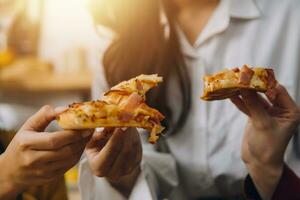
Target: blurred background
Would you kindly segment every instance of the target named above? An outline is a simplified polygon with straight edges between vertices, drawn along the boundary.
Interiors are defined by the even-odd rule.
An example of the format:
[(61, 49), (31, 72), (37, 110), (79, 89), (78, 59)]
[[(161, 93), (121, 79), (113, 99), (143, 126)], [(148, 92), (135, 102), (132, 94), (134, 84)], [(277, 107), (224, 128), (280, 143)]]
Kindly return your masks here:
[[(0, 130), (3, 132), (12, 132), (18, 129), (23, 122), (34, 112), (38, 110), (42, 105), (49, 104), (53, 106), (67, 105), (73, 102), (83, 101), (90, 98), (91, 83), (93, 78), (92, 74), (99, 64), (98, 52), (99, 46), (98, 38), (94, 28), (93, 22), (87, 8), (87, 0), (0, 0), (0, 108)], [(79, 199), (76, 183), (77, 179), (77, 167), (66, 173), (66, 178), (69, 191), (70, 199)], [(53, 124), (48, 129), (56, 129), (57, 127)]]

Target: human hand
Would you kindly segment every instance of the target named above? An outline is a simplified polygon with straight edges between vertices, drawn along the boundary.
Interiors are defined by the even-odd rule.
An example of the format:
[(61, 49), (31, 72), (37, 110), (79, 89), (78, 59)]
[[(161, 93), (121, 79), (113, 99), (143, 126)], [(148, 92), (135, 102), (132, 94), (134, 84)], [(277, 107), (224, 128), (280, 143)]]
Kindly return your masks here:
[(136, 179), (140, 172), (140, 164), (142, 156), (142, 151), (141, 142), (137, 130), (132, 128), (128, 129), (124, 131), (119, 128), (113, 129), (105, 129), (101, 132), (95, 132), (92, 138), (89, 142), (86, 147), (86, 154), (91, 168), (94, 174), (99, 177), (104, 177), (117, 189), (125, 196), (129, 195), (134, 184)]
[(242, 147), (242, 158), (245, 163), (254, 182), (260, 192), (266, 199), (270, 198), (281, 176), (284, 164), (284, 154), (289, 142), (296, 130), (300, 122), (300, 113), (299, 109), (284, 87), (278, 84), (274, 90), (276, 95), (272, 96), (267, 93), (268, 101), (266, 100), (260, 95), (252, 91), (245, 91), (241, 92), (241, 97), (237, 96), (231, 98), (232, 102), (244, 113), (249, 116), (249, 119), (245, 130)]
[[(51, 133), (43, 132), (50, 122), (55, 119), (58, 113), (54, 111), (54, 109), (49, 106), (45, 106), (37, 112), (37, 113), (27, 120), (15, 136), (5, 151), (0, 157), (0, 162), (1, 174), (0, 181), (7, 189), (7, 200), (10, 194), (8, 193), (16, 195), (27, 187), (30, 186), (46, 184), (63, 176), (65, 172), (77, 163), (81, 156), (86, 144), (90, 137), (92, 131), (59, 131)], [(0, 190), (0, 196), (5, 193), (4, 189)]]

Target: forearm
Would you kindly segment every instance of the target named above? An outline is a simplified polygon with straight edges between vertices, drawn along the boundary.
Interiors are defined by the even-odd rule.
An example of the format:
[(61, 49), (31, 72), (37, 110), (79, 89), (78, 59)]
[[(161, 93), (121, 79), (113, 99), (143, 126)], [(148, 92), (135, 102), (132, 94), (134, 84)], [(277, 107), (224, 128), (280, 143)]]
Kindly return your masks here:
[(138, 177), (141, 172), (141, 171), (140, 167), (137, 167), (132, 173), (121, 178), (117, 180), (115, 180), (107, 179), (110, 184), (124, 196), (127, 198), (129, 197), (134, 186)]
[(1, 184), (0, 191), (0, 200), (5, 199), (5, 200), (16, 199), (16, 198), (23, 190), (21, 187), (14, 184), (9, 176), (9, 169), (5, 162), (3, 155), (0, 155), (0, 186)]
[(280, 180), (283, 170), (283, 165), (281, 166), (276, 167), (260, 164), (247, 164), (247, 167), (250, 175), (256, 188), (260, 195), (263, 200), (270, 200)]

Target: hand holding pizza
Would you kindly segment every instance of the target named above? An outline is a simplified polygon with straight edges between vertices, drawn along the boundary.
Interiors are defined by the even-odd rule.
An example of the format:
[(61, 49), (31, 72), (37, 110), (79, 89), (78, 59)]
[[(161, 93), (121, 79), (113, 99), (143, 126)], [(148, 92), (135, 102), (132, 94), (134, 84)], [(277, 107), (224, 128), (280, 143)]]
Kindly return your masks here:
[(55, 180), (63, 176), (65, 172), (76, 164), (80, 158), (87, 142), (90, 138), (91, 132), (89, 131), (82, 132), (78, 131), (59, 131), (51, 133), (44, 132), (44, 130), (52, 120), (54, 120), (57, 114), (51, 106), (44, 106), (43, 108), (30, 118), (26, 122), (15, 136), (4, 153), (0, 155), (0, 169), (1, 173), (0, 182), (1, 187), (0, 192), (0, 198), (8, 199), (13, 198), (29, 186), (42, 185)]
[(142, 151), (141, 142), (137, 130), (134, 128), (129, 128), (125, 130), (118, 128), (107, 128), (100, 132), (96, 131), (86, 147), (86, 153), (91, 168), (94, 174), (99, 177), (103, 177), (107, 178), (110, 183), (117, 189), (126, 196), (129, 195), (138, 175), (139, 175), (140, 171), (140, 164), (142, 157)]
[(255, 92), (246, 90), (241, 92), (241, 97), (237, 96), (231, 98), (232, 102), (243, 112), (249, 116), (249, 119), (245, 131), (242, 148), (242, 157), (257, 188), (264, 199), (270, 199), (273, 193), (282, 173), (284, 162), (284, 153), (291, 138), (295, 132), (300, 122), (300, 113), (299, 109), (286, 90), (283, 86), (277, 84), (272, 93), (267, 91), (266, 95), (269, 101), (266, 100), (261, 96)]

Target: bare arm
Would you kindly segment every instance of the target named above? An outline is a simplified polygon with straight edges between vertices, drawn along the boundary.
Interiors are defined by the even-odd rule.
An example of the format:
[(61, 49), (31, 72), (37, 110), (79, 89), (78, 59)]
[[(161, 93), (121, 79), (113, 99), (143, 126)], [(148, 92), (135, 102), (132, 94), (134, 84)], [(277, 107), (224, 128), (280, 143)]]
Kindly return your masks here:
[(284, 155), (286, 148), (296, 129), (300, 121), (300, 113), (299, 109), (284, 87), (278, 84), (274, 91), (276, 95), (274, 96), (267, 96), (268, 100), (265, 99), (257, 93), (248, 91), (243, 92), (240, 97), (238, 96), (231, 99), (236, 106), (249, 117), (248, 123), (245, 130), (242, 148), (242, 158), (246, 165), (250, 175), (256, 187), (262, 198), (266, 200), (271, 199), (281, 177), (284, 165)]

